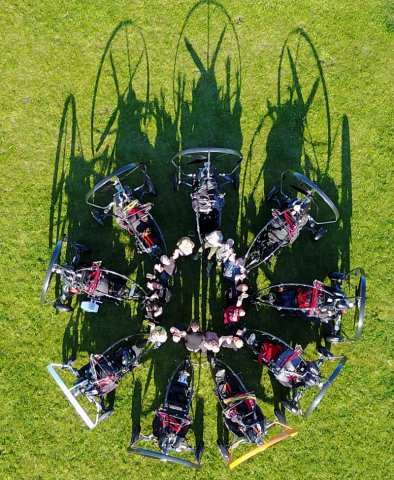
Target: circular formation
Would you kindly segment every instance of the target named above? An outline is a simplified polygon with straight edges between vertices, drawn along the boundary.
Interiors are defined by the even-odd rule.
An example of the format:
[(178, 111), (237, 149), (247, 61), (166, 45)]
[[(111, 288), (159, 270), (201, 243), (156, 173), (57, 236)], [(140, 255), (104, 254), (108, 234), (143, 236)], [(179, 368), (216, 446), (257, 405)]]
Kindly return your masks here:
[[(290, 316), (319, 325), (327, 345), (359, 340), (365, 318), (366, 280), (362, 269), (328, 274), (328, 284), (318, 280), (308, 283), (281, 283), (258, 290), (249, 278), (251, 270), (271, 260), (284, 248), (298, 240), (301, 230), (309, 230), (316, 241), (326, 232), (320, 225), (337, 222), (339, 215), (336, 206), (321, 188), (301, 173), (290, 171), (282, 172), (279, 186), (272, 188), (265, 200), (273, 203), (272, 216), (256, 236), (243, 257), (236, 255), (233, 238), (225, 239), (222, 232), (222, 213), (225, 203), (225, 189), (230, 184), (238, 190), (242, 154), (232, 149), (208, 147), (184, 150), (174, 155), (172, 162), (176, 170), (172, 180), (176, 193), (182, 185), (189, 189), (192, 209), (195, 213), (197, 246), (190, 236), (180, 238), (170, 256), (162, 232), (152, 215), (153, 203), (143, 203), (145, 195), (157, 196), (157, 192), (145, 165), (132, 163), (121, 167), (98, 182), (85, 197), (93, 216), (102, 226), (107, 218), (114, 218), (118, 226), (132, 238), (136, 252), (150, 256), (156, 262), (152, 272), (146, 274), (145, 285), (140, 285), (133, 279), (103, 267), (101, 261), (86, 262), (91, 249), (78, 243), (67, 242), (73, 251), (70, 263), (60, 262), (65, 239), (59, 239), (51, 256), (41, 293), (41, 303), (52, 305), (61, 312), (73, 312), (72, 297), (82, 296), (81, 309), (88, 313), (97, 313), (101, 303), (136, 302), (150, 329), (121, 339), (101, 354), (91, 354), (88, 363), (76, 370), (70, 361), (65, 364), (50, 364), (47, 369), (87, 427), (91, 429), (113, 414), (113, 408), (106, 409), (104, 398), (118, 386), (122, 377), (131, 372), (172, 336), (172, 340), (185, 345), (185, 357), (174, 371), (167, 385), (161, 407), (155, 411), (151, 434), (142, 434), (140, 424), (135, 427), (131, 437), (130, 452), (199, 469), (204, 449), (202, 440), (192, 447), (186, 437), (193, 423), (191, 406), (194, 394), (194, 366), (190, 354), (198, 354), (209, 363), (224, 426), (233, 437), (227, 444), (220, 437), (217, 443), (220, 453), (231, 469), (282, 440), (296, 435), (298, 431), (286, 424), (285, 411), (307, 418), (318, 406), (345, 364), (346, 356), (336, 356), (326, 347), (317, 344), (318, 359), (312, 360), (304, 358), (302, 347), (288, 342), (271, 333), (249, 328), (247, 316), (248, 308), (254, 305), (259, 310), (267, 307), (276, 310), (280, 316)], [(173, 277), (177, 275), (179, 261), (187, 257), (202, 261), (209, 277), (213, 264), (221, 269), (223, 279), (226, 284), (222, 332), (202, 331), (199, 321), (192, 318), (186, 330), (172, 324), (168, 333), (162, 324), (163, 311), (172, 298)], [(281, 399), (282, 410), (275, 410), (273, 420), (268, 420), (258, 404), (255, 394), (247, 388), (242, 379), (227, 363), (217, 357), (221, 349), (231, 350), (235, 353), (242, 348), (250, 350), (250, 359), (267, 369), (275, 380), (287, 389), (289, 395)], [(234, 450), (245, 443), (254, 447), (238, 458), (234, 458)], [(153, 441), (159, 451), (142, 448), (139, 444)], [(179, 457), (173, 453), (192, 454), (194, 461)], [(136, 174), (142, 174), (142, 182), (133, 187)], [(66, 374), (74, 376), (74, 383), (69, 388)], [(349, 310), (354, 310), (353, 322), (347, 323)], [(325, 209), (327, 215), (324, 219), (316, 216)]]

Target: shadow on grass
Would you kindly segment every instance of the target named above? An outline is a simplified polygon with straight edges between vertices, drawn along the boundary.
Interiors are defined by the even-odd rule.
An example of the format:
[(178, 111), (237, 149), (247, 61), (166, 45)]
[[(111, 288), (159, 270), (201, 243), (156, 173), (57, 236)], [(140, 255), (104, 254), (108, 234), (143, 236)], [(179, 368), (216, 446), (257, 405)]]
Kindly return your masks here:
[[(110, 267), (123, 273), (135, 272), (137, 282), (143, 283), (147, 262), (130, 254), (123, 233), (111, 225), (101, 228), (93, 223), (85, 203), (85, 195), (92, 185), (113, 170), (131, 162), (145, 162), (158, 189), (159, 197), (154, 211), (171, 245), (195, 227), (190, 200), (180, 192), (177, 201), (170, 191), (172, 168), (169, 160), (177, 150), (197, 146), (221, 146), (241, 150), (243, 139), (240, 125), (241, 115), (241, 62), (238, 39), (229, 15), (218, 2), (204, 0), (195, 4), (185, 19), (178, 42), (174, 64), (174, 94), (175, 116), (169, 114), (164, 92), (149, 102), (149, 61), (144, 37), (131, 21), (121, 22), (111, 34), (100, 62), (93, 95), (91, 126), (91, 144), (94, 160), (88, 163), (83, 156), (74, 97), (70, 95), (66, 100), (60, 125), (53, 180), (49, 240), (51, 246), (61, 234), (67, 234), (71, 239), (93, 244), (95, 253)], [(289, 168), (300, 171), (313, 178), (341, 208), (340, 235), (335, 236), (335, 225), (317, 248), (308, 249), (308, 262), (301, 262), (305, 257), (304, 240), (299, 240), (290, 250), (282, 252), (273, 268), (263, 267), (268, 280), (305, 281), (323, 277), (328, 271), (336, 269), (340, 260), (343, 269), (350, 268), (351, 211), (352, 207), (350, 137), (347, 116), (342, 119), (342, 178), (341, 195), (329, 172), (332, 153), (331, 127), (328, 97), (322, 66), (313, 43), (303, 30), (295, 30), (287, 39), (282, 49), (278, 73), (278, 97), (276, 106), (269, 102), (252, 140), (247, 157), (242, 186), (241, 243), (246, 244), (248, 230), (256, 234), (268, 217), (269, 209), (254, 198), (263, 180), (265, 193), (278, 180), (282, 171)], [(175, 278), (173, 299), (166, 312), (164, 323), (169, 326), (177, 322), (188, 324), (192, 317), (200, 319), (204, 330), (211, 327), (218, 331), (222, 323), (222, 309), (215, 277), (207, 278), (200, 263), (182, 259), (179, 268), (180, 275)], [(103, 307), (94, 319), (78, 310), (71, 316), (64, 335), (63, 358), (75, 357), (79, 350), (101, 352), (110, 341), (140, 329), (140, 321), (135, 319), (130, 322), (131, 308), (127, 306), (117, 307), (115, 322), (113, 306)], [(143, 404), (150, 381), (155, 381), (155, 398), (150, 410), (158, 408), (166, 386), (166, 373), (170, 375), (172, 364), (166, 360), (174, 346), (171, 341), (164, 348), (154, 352), (144, 391), (137, 392)], [(313, 341), (319, 341), (319, 331), (307, 323), (300, 328), (299, 322), (264, 314), (264, 320), (252, 318), (260, 326), (274, 324), (280, 335), (304, 346)], [(224, 236), (235, 236), (239, 204), (238, 196), (228, 194), (223, 219)], [(207, 26), (207, 36), (203, 45), (193, 38), (193, 26), (201, 17)], [(258, 144), (266, 127), (265, 161), (255, 171), (254, 158), (259, 155)], [(314, 129), (311, 112), (325, 116), (327, 126), (324, 135)], [(308, 47), (315, 71), (303, 70), (301, 42)], [(257, 375), (247, 380), (258, 396), (270, 402)], [(156, 137), (152, 145), (146, 133), (147, 124), (152, 118), (156, 126)], [(235, 57), (225, 53), (228, 42), (234, 45)], [(204, 409), (204, 404), (197, 400), (197, 407)], [(251, 191), (250, 199), (245, 197), (249, 187)], [(187, 226), (180, 232), (178, 225)]]
[[(130, 146), (124, 137), (125, 133), (135, 133), (138, 137), (141, 133), (139, 126), (141, 122), (145, 124), (148, 111), (150, 82), (148, 53), (144, 37), (141, 31), (132, 20), (126, 20), (119, 23), (110, 36), (102, 54), (97, 74), (93, 94), (91, 116), (91, 148), (93, 157), (104, 156), (109, 160), (99, 174), (106, 175), (117, 166), (123, 165), (123, 163), (118, 164), (129, 151)], [(136, 83), (143, 86), (141, 91), (135, 92)], [(133, 136), (133, 145), (138, 143)], [(127, 119), (131, 120), (131, 125), (127, 125)], [(126, 157), (126, 163), (133, 161)]]
[[(177, 124), (179, 149), (198, 147), (224, 147), (241, 151), (243, 140), (240, 123), (242, 110), (240, 97), (241, 93), (241, 58), (238, 37), (232, 21), (228, 13), (219, 2), (208, 0), (203, 0), (194, 4), (186, 16), (179, 37), (175, 54), (173, 76), (173, 99)], [(199, 318), (204, 330), (217, 326), (215, 310), (219, 302), (214, 273), (208, 279), (205, 270), (207, 264), (198, 262), (189, 271), (192, 276), (183, 280), (184, 284), (200, 286), (200, 292), (196, 289), (188, 299), (192, 304), (184, 305), (185, 310), (192, 313), (194, 318)], [(239, 207), (238, 195), (234, 195), (229, 189), (226, 196), (226, 204), (223, 211), (223, 232), (225, 238), (236, 236), (236, 229)], [(179, 211), (180, 223), (187, 226), (187, 230), (195, 230), (194, 214), (188, 193), (182, 189), (177, 195), (175, 206)], [(197, 37), (194, 32), (201, 31), (201, 24), (206, 30), (206, 35)], [(181, 202), (187, 207), (178, 209)], [(210, 320), (214, 313), (216, 319)]]
[(194, 432), (196, 445), (203, 441), (204, 433), (204, 399), (199, 395), (196, 400), (195, 412), (193, 420), (194, 422)]
[[(145, 415), (160, 408), (163, 403), (167, 386), (173, 372), (180, 362), (179, 360), (179, 356), (174, 355), (174, 350), (178, 350), (174, 346), (173, 342), (168, 341), (158, 349), (152, 351), (150, 367), (146, 379), (142, 395), (143, 413)], [(148, 396), (154, 398), (148, 405), (147, 398)], [(152, 396), (150, 388), (153, 382), (154, 393)]]
[(350, 259), (350, 245), (352, 237), (351, 227), (352, 209), (352, 179), (351, 156), (350, 133), (349, 121), (347, 115), (343, 115), (342, 120), (341, 155), (341, 169), (342, 175), (341, 196), (339, 205), (339, 209), (341, 214), (341, 220), (340, 229), (338, 237), (340, 254), (341, 258), (340, 270), (344, 272), (348, 272), (351, 270)]
[[(93, 93), (91, 116), (91, 147), (94, 158), (94, 170), (91, 177), (91, 186), (113, 171), (129, 163), (143, 162), (149, 166), (153, 148), (149, 141), (145, 128), (150, 110), (149, 96), (150, 84), (148, 53), (144, 37), (140, 29), (129, 19), (118, 24), (110, 36), (100, 61)], [(145, 259), (136, 255), (131, 241), (131, 253), (126, 242), (128, 236), (108, 222), (103, 231), (103, 251), (113, 250), (117, 252), (116, 258), (123, 268), (127, 268), (127, 273), (135, 272), (137, 284), (141, 282), (145, 272)], [(137, 186), (142, 178), (137, 175), (128, 179), (129, 187)], [(118, 256), (118, 249), (122, 249), (122, 253)]]
[(142, 382), (138, 379), (134, 381), (131, 411), (131, 418), (132, 426), (131, 431), (134, 432), (137, 427), (141, 424), (142, 402)]
[[(132, 81), (141, 62), (142, 54), (139, 54), (136, 64), (132, 68), (130, 55), (126, 70), (116, 55), (124, 56), (121, 46), (117, 41), (119, 35), (125, 36), (128, 46), (128, 34), (124, 29), (130, 22), (122, 22), (112, 34), (102, 57), (96, 81), (92, 110), (100, 120), (92, 123), (94, 129), (99, 128), (105, 122), (104, 131), (100, 133), (96, 150), (100, 154), (92, 161), (85, 161), (80, 143), (75, 98), (71, 95), (66, 99), (60, 124), (55, 160), (49, 232), (50, 242), (52, 246), (60, 235), (66, 235), (71, 240), (82, 242), (93, 247), (94, 255), (91, 260), (103, 260), (103, 264), (120, 273), (127, 274), (136, 269), (137, 283), (144, 273), (144, 264), (137, 259), (132, 263), (121, 232), (108, 225), (103, 228), (94, 222), (85, 203), (85, 197), (91, 186), (90, 179), (97, 180), (112, 169), (131, 161), (129, 157), (145, 158), (151, 148), (143, 129), (147, 108), (146, 102), (138, 100)], [(96, 353), (102, 351), (111, 342), (140, 329), (140, 320), (130, 322), (132, 310), (130, 306), (125, 304), (114, 310), (114, 306), (102, 305), (98, 315), (86, 315), (76, 308), (65, 331), (63, 343), (63, 359), (75, 357), (78, 351), (83, 350)], [(101, 104), (101, 83), (108, 84), (108, 77), (113, 84), (113, 88), (118, 95), (115, 99), (115, 107), (111, 109), (110, 102), (114, 98), (106, 98), (107, 103)], [(127, 88), (120, 94), (120, 87), (125, 83), (125, 73), (128, 73)], [(115, 117), (117, 124), (114, 134), (112, 121)], [(149, 77), (145, 81), (149, 92)], [(125, 52), (130, 53), (127, 47)]]
[[(349, 131), (346, 115), (342, 122), (342, 155), (340, 168), (333, 164), (333, 150), (332, 129), (328, 91), (323, 70), (323, 64), (311, 39), (302, 29), (296, 29), (289, 34), (282, 48), (279, 62), (277, 86), (277, 103), (267, 102), (267, 110), (261, 119), (250, 144), (242, 186), (242, 219), (241, 236), (244, 242), (250, 230), (255, 236), (271, 216), (269, 206), (262, 200), (272, 187), (279, 183), (281, 172), (288, 169), (301, 172), (318, 184), (340, 209), (341, 222), (329, 226), (327, 235), (317, 243), (311, 244), (312, 240), (307, 238), (308, 233), (302, 235), (290, 248), (286, 246), (271, 265), (263, 264), (262, 269), (266, 277), (271, 283), (286, 282), (312, 282), (315, 278), (323, 280), (329, 272), (341, 268), (348, 271), (350, 264), (349, 258), (351, 234), (350, 226), (351, 210), (351, 173)], [(279, 335), (303, 346), (315, 341), (321, 343), (321, 331), (305, 321), (301, 327), (299, 320), (279, 318), (275, 316), (281, 327)], [(264, 158), (263, 147), (265, 138), (265, 158), (262, 164), (257, 166), (258, 176), (251, 175), (256, 165), (253, 158)], [(263, 322), (271, 323), (275, 317), (271, 312), (262, 311)], [(335, 181), (333, 172), (342, 170), (342, 185)], [(248, 190), (252, 192), (250, 197), (245, 196)]]
[(54, 170), (52, 186), (52, 192), (49, 219), (49, 225), (48, 240), (49, 246), (52, 250), (58, 239), (62, 238), (66, 233), (67, 216), (68, 212), (67, 207), (65, 209), (65, 197), (67, 194), (67, 171), (71, 168), (71, 164), (83, 163), (84, 161), (80, 132), (77, 119), (76, 104), (74, 96), (71, 93), (66, 99), (61, 118), (54, 164)]

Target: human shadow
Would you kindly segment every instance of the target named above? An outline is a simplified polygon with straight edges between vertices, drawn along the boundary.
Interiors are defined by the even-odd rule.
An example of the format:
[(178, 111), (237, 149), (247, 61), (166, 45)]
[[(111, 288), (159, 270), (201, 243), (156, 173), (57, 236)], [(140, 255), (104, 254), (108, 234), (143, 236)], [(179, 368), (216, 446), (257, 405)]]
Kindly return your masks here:
[(268, 113), (265, 113), (260, 120), (258, 125), (253, 134), (246, 157), (243, 161), (244, 165), (242, 178), (240, 186), (240, 229), (239, 244), (242, 249), (246, 249), (248, 244), (248, 235), (250, 231), (255, 236), (258, 232), (260, 227), (267, 217), (268, 211), (264, 212), (263, 208), (259, 207), (259, 196), (256, 194), (260, 188), (263, 177), (264, 168), (261, 164), (260, 160), (264, 155), (264, 148), (263, 144), (266, 137), (265, 130), (269, 131), (269, 129), (272, 125), (272, 119)]
[[(48, 242), (50, 248), (52, 249), (57, 241), (69, 234), (68, 222), (69, 206), (67, 200), (68, 188), (67, 190), (68, 173), (74, 164), (85, 165), (82, 147), (81, 137), (78, 123), (75, 96), (71, 94), (67, 96), (64, 104), (60, 122), (56, 151), (54, 161), (54, 170), (52, 182), (51, 204), (49, 210), (49, 219)], [(63, 361), (76, 358), (78, 348), (78, 330), (81, 320), (80, 311), (73, 312), (67, 326), (62, 349)], [(61, 287), (60, 282), (56, 277), (55, 298), (59, 295)]]
[[(113, 150), (109, 156), (104, 152), (94, 159), (96, 166), (91, 182), (92, 186), (104, 177), (123, 166), (132, 163), (138, 164), (142, 163), (148, 166), (152, 157), (152, 146), (144, 129), (144, 124), (147, 106), (144, 102), (138, 99), (132, 83), (123, 96), (118, 99), (116, 131)], [(121, 250), (121, 254), (116, 256), (117, 263), (127, 269), (128, 273), (133, 272), (137, 283), (142, 283), (147, 265), (152, 266), (151, 261), (137, 253), (131, 238), (128, 246), (124, 241), (127, 236), (110, 218), (102, 228), (103, 236), (102, 250), (106, 251)], [(137, 187), (143, 183), (144, 179), (141, 171), (137, 171), (127, 178), (126, 185), (132, 188)], [(155, 207), (152, 214), (156, 217), (157, 210)], [(144, 197), (144, 201), (152, 199)]]

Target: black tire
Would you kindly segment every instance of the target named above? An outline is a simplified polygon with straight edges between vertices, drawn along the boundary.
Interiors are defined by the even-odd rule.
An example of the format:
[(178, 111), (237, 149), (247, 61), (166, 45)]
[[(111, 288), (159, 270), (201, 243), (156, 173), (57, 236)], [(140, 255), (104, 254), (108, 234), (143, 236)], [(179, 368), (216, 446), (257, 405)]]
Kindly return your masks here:
[(331, 280), (335, 280), (344, 281), (347, 277), (348, 275), (344, 273), (340, 272), (332, 272), (328, 274), (328, 278)]
[(265, 201), (269, 204), (278, 193), (279, 192), (279, 188), (276, 186), (274, 186), (267, 195), (266, 194)]
[(325, 340), (330, 343), (335, 344), (343, 343), (344, 342), (344, 338), (342, 336), (336, 335), (330, 335), (325, 337)]
[(300, 415), (301, 413), (300, 409), (296, 407), (291, 403), (290, 402), (282, 401), (281, 403), (284, 408), (288, 411), (294, 415)]
[(101, 225), (99, 226), (104, 226), (104, 222), (102, 217), (99, 211), (95, 210), (93, 210), (92, 209), (91, 214), (96, 221)]
[(234, 174), (233, 181), (235, 190), (237, 191), (239, 190), (240, 182), (240, 177), (239, 172), (237, 172)]
[(196, 460), (200, 465), (204, 450), (204, 442), (202, 441), (200, 442), (199, 442), (195, 450), (195, 458)]
[(149, 178), (151, 177), (146, 176), (145, 181), (145, 183), (150, 193), (155, 197), (159, 196), (158, 195), (157, 189), (155, 187), (153, 181)]
[(319, 346), (317, 349), (318, 352), (323, 356), (328, 359), (332, 358), (333, 356), (333, 354), (326, 348), (322, 346)]
[(316, 233), (315, 233), (313, 238), (314, 238), (315, 241), (319, 241), (327, 232), (327, 229), (323, 227), (320, 227)]
[(231, 461), (231, 457), (228, 449), (221, 440), (217, 440), (217, 445), (222, 456), (225, 461), (229, 463)]
[(56, 244), (55, 248), (51, 256), (48, 268), (47, 269), (46, 274), (42, 288), (41, 293), (41, 302), (43, 305), (46, 301), (46, 296), (52, 279), (53, 273), (53, 269), (61, 253), (63, 242), (63, 240), (59, 240)]
[(114, 410), (112, 409), (108, 410), (107, 410), (99, 417), (98, 421), (100, 424), (103, 420), (104, 421), (110, 417), (114, 412)]
[(179, 191), (179, 187), (178, 176), (176, 173), (173, 177), (173, 188), (175, 192)]
[(77, 251), (80, 253), (90, 254), (92, 252), (91, 248), (83, 244), (77, 243), (72, 243), (72, 245), (76, 251)]
[(74, 311), (73, 307), (70, 306), (66, 304), (64, 304), (60, 302), (55, 302), (53, 305), (55, 309), (61, 312), (66, 313), (71, 313)]
[(287, 425), (287, 422), (284, 414), (281, 410), (277, 408), (274, 412), (277, 419), (281, 424), (286, 425)]
[(136, 445), (139, 439), (141, 431), (141, 426), (139, 425), (137, 425), (133, 432), (130, 443), (130, 447), (132, 447)]

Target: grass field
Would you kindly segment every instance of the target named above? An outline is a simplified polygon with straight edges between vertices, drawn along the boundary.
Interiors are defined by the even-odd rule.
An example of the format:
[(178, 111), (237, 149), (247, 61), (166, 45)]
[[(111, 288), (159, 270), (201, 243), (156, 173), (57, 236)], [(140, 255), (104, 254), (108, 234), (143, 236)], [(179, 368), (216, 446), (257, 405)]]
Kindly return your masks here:
[[(0, 385), (0, 478), (4, 479), (249, 478), (292, 479), (393, 479), (392, 460), (392, 382), (393, 360), (392, 308), (393, 158), (393, 62), (394, 1), (244, 1), (202, 2), (163, 0), (64, 2), (57, 0), (33, 2), (3, 2), (0, 26), (2, 73), (0, 80), (0, 181), (2, 214), (0, 228), (0, 366), (2, 374)], [(127, 377), (116, 391), (115, 414), (92, 432), (85, 429), (46, 371), (47, 364), (75, 357), (77, 366), (118, 338), (140, 330), (142, 319), (134, 307), (103, 306), (96, 317), (77, 310), (71, 317), (40, 305), (40, 291), (54, 241), (62, 234), (91, 246), (96, 257), (112, 268), (140, 279), (153, 268), (150, 260), (135, 257), (128, 237), (113, 225), (95, 225), (84, 201), (86, 192), (105, 172), (135, 160), (145, 162), (160, 193), (153, 208), (171, 251), (177, 239), (195, 227), (187, 192), (172, 192), (170, 158), (177, 150), (195, 146), (221, 146), (241, 150), (244, 157), (239, 195), (229, 188), (223, 223), (224, 237), (235, 237), (239, 254), (243, 253), (270, 213), (261, 199), (288, 167), (309, 174), (337, 203), (342, 218), (318, 244), (305, 235), (270, 265), (251, 277), (251, 284), (264, 285), (272, 281), (311, 281), (337, 269), (365, 268), (368, 285), (367, 317), (361, 341), (332, 349), (349, 357), (343, 371), (318, 409), (307, 421), (287, 416), (300, 433), (230, 472), (221, 459), (215, 444), (220, 424), (208, 367), (199, 370), (195, 405), (197, 437), (204, 437), (205, 449), (201, 473), (127, 454), (132, 425), (140, 418), (143, 430), (148, 431), (170, 373), (185, 354), (180, 346), (167, 341), (134, 375)], [(199, 262), (183, 262), (165, 318), (166, 327), (198, 316), (205, 327), (221, 328), (222, 288), (219, 276), (207, 278)], [(283, 319), (268, 311), (254, 312), (249, 308), (247, 324), (264, 328), (302, 346), (313, 358), (316, 332), (309, 324)], [(225, 358), (243, 373), (246, 383), (255, 390), (268, 419), (279, 400), (267, 374), (243, 351)]]

